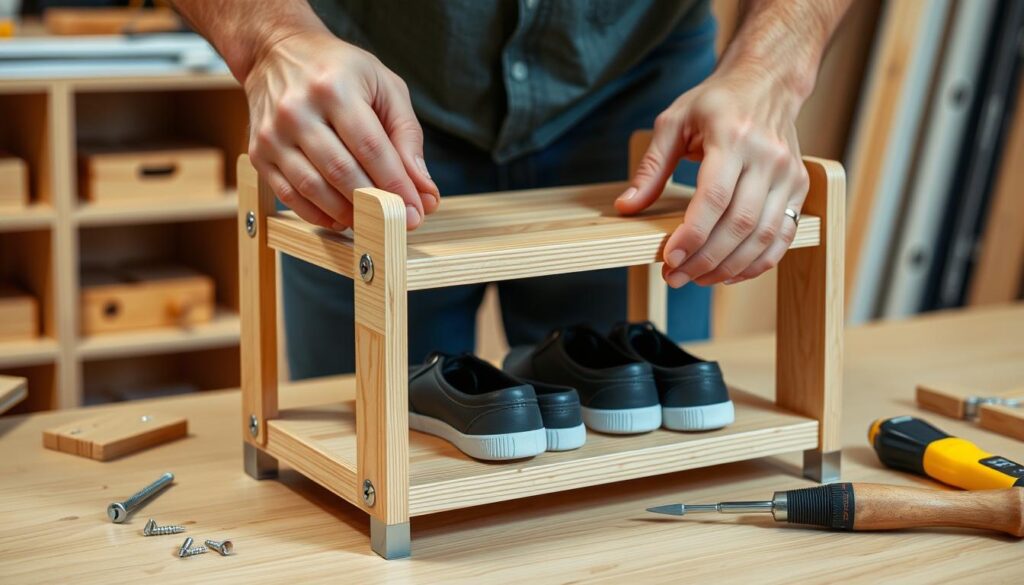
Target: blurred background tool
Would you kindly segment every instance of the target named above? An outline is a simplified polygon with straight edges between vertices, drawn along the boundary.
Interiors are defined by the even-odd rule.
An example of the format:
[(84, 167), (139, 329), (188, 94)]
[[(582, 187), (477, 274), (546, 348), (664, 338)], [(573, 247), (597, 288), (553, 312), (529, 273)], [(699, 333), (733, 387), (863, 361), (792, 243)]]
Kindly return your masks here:
[(818, 526), (841, 531), (893, 530), (923, 527), (962, 527), (997, 531), (1024, 538), (1024, 489), (992, 490), (972, 492), (956, 492), (866, 483), (835, 483), (816, 487), (776, 492), (771, 500), (692, 505), (677, 504), (648, 508), (649, 512), (679, 516), (692, 513), (711, 512), (733, 514), (770, 513), (777, 522)]
[(923, 420), (908, 415), (886, 419), (880, 419), (871, 424), (868, 437), (880, 460), (889, 467), (913, 472), (963, 489), (972, 490), (1024, 487), (1024, 465), (987, 452), (965, 439), (951, 436)]

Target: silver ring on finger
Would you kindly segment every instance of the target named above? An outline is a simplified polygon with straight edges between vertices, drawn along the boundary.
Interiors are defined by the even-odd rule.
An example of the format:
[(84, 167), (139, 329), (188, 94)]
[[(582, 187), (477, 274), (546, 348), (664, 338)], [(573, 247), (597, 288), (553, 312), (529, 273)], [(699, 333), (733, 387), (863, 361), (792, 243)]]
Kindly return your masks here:
[(799, 225), (800, 218), (801, 216), (800, 212), (787, 207), (784, 211), (784, 214), (788, 217), (793, 220), (795, 225)]

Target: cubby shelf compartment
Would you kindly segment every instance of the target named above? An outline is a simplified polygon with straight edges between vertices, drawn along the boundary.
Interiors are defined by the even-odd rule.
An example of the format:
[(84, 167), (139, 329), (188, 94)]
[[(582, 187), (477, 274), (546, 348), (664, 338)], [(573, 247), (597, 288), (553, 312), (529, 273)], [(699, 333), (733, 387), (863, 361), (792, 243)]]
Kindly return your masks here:
[(238, 203), (237, 195), (233, 191), (218, 199), (183, 198), (169, 201), (157, 201), (141, 200), (137, 202), (112, 204), (100, 204), (80, 203), (74, 215), (77, 225), (85, 227), (148, 223), (191, 221), (234, 217)]
[[(406, 234), (404, 202), (397, 196), (373, 188), (354, 192), (355, 232), (337, 233), (310, 227), (292, 216), (275, 212), (273, 192), (259, 179), (245, 156), (239, 160), (239, 262), (241, 281), (242, 428), (246, 471), (255, 478), (272, 477), (280, 460), (370, 514), (370, 548), (387, 559), (410, 554), (409, 517), (418, 515), (800, 450), (804, 452), (804, 474), (821, 481), (838, 479), (842, 336), (843, 215), (845, 180), (841, 165), (831, 161), (805, 159), (811, 185), (791, 250), (779, 265), (775, 403), (735, 389), (736, 422), (725, 429), (696, 435), (663, 431), (631, 436), (604, 436), (591, 432), (581, 450), (545, 454), (523, 462), (489, 463), (472, 460), (443, 441), (408, 430), (406, 292), (412, 290), (614, 267), (628, 267), (628, 318), (665, 324), (665, 287), (660, 275), (661, 247), (682, 219), (690, 189), (670, 184), (657, 204), (639, 217), (620, 218), (612, 204), (624, 184), (596, 185), (450, 198), (419, 230)], [(317, 407), (278, 411), (275, 249), (355, 279), (355, 376), (340, 388), (335, 402)], [(650, 139), (650, 132), (638, 132), (630, 142), (630, 164), (635, 165)]]
[(89, 360), (116, 357), (134, 356), (237, 345), (240, 333), (239, 317), (236, 312), (223, 308), (218, 308), (211, 322), (186, 328), (178, 327), (167, 327), (91, 335), (82, 338), (77, 347), (77, 355), (84, 360)]

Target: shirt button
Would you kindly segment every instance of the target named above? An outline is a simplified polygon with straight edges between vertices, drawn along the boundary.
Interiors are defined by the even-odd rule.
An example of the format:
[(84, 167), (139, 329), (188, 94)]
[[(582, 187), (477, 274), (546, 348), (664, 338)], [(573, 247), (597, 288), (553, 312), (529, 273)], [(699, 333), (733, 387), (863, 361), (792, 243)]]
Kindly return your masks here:
[(511, 75), (514, 80), (521, 82), (526, 80), (528, 76), (528, 67), (523, 61), (517, 61), (512, 64), (511, 71)]

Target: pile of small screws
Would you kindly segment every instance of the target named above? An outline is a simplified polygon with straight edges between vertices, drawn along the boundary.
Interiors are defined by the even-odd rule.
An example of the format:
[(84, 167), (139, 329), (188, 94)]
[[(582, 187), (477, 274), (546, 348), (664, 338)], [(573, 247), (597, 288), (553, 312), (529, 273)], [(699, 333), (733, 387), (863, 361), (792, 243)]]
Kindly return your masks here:
[[(154, 482), (123, 502), (114, 502), (108, 506), (108, 515), (114, 523), (123, 523), (131, 513), (147, 500), (173, 482), (174, 474), (167, 472)], [(204, 545), (193, 546), (194, 539), (188, 536), (178, 550), (179, 559), (206, 553), (211, 548), (222, 556), (230, 556), (233, 552), (233, 543), (229, 540), (206, 540)], [(142, 532), (145, 537), (158, 536), (182, 533), (186, 530), (184, 526), (176, 525), (159, 526), (154, 519), (150, 518), (145, 525)]]

